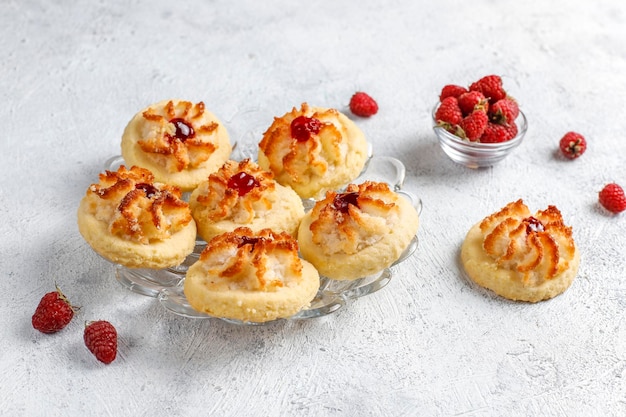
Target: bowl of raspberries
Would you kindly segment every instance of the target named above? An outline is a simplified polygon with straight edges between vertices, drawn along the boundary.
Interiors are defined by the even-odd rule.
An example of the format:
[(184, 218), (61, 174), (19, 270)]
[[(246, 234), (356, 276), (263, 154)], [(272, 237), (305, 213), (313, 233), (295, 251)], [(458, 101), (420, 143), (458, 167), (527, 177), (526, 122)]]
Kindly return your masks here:
[(520, 111), (517, 101), (507, 93), (503, 86), (502, 79), (499, 75), (488, 75), (465, 87), (453, 84), (446, 85), (442, 88), (439, 101), (432, 111), (435, 132), (443, 150), (453, 161), (471, 168), (487, 167), (498, 163), (522, 142), (527, 130), (527, 121), (525, 115)]

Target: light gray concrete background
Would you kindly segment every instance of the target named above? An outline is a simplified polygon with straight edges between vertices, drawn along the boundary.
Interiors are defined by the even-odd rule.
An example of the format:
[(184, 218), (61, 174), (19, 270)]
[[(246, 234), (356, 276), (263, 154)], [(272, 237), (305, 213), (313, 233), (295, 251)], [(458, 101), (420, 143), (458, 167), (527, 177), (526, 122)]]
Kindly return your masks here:
[[(626, 6), (622, 0), (586, 1), (324, 1), (91, 1), (0, 0), (0, 201), (0, 287), (5, 299), (0, 305), (0, 414), (10, 416), (190, 416), (622, 416), (626, 412), (626, 214), (611, 217), (599, 208), (596, 195), (605, 183), (616, 180), (626, 187), (625, 141), (626, 53)], [(372, 118), (355, 120), (373, 144), (375, 153), (399, 158), (407, 167), (406, 189), (420, 196), (424, 204), (418, 253), (394, 270), (394, 280), (380, 292), (357, 300), (328, 318), (244, 328), (215, 320), (191, 320), (166, 312), (155, 300), (129, 292), (115, 281), (113, 266), (94, 254), (76, 230), (77, 203), (110, 156), (119, 154), (121, 132), (135, 112), (166, 97), (202, 101), (225, 122), (233, 140), (253, 146), (273, 119), (303, 102), (346, 110), (349, 97), (359, 89), (377, 98), (381, 112)], [(533, 211), (554, 203), (572, 228), (583, 257), (578, 277), (567, 292), (553, 300), (533, 305), (505, 301), (467, 281), (458, 262), (460, 242), (471, 225), (510, 201), (523, 198)], [(444, 83), (467, 84), (486, 74), (500, 74), (530, 120), (526, 141), (501, 164), (485, 170), (469, 170), (450, 161), (440, 150), (431, 127), (430, 112)], [(29, 323), (39, 298), (57, 282), (81, 311), (67, 328), (55, 335), (40, 334)], [(104, 318), (115, 324), (120, 335), (118, 359), (108, 367), (97, 362), (82, 343), (84, 321)], [(559, 138), (570, 129), (586, 135), (590, 149), (577, 161), (566, 161), (555, 154)]]

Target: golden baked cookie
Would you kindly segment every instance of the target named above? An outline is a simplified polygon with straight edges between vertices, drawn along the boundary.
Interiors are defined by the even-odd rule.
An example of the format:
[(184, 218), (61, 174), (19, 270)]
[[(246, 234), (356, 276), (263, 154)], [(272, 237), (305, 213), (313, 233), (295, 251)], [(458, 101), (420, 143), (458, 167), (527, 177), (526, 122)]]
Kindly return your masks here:
[(264, 134), (259, 146), (258, 162), (261, 167), (274, 173), (276, 181), (283, 185), (290, 186), (303, 198), (316, 198), (322, 196), (326, 191), (340, 188), (356, 178), (361, 172), (368, 158), (368, 144), (363, 133), (351, 119), (334, 109), (311, 107), (305, 103), (299, 109), (293, 108), (291, 112), (276, 118)]
[(560, 211), (554, 206), (550, 206), (545, 210), (532, 214), (521, 199), (510, 203), (500, 210), (474, 225), (469, 231), (462, 245), (461, 254), (462, 263), (469, 277), (478, 284), (493, 291), (500, 296), (513, 300), (536, 302), (551, 298), (565, 291), (576, 277), (580, 260), (580, 256), (572, 236), (572, 229), (564, 224)]
[(299, 227), (298, 240), (302, 257), (312, 263), (323, 276), (338, 280), (351, 280), (375, 274), (392, 265), (409, 245), (416, 234), (419, 223), (418, 212), (407, 199), (391, 191), (386, 183), (367, 181), (359, 185), (350, 184), (344, 193), (329, 191), (324, 199), (317, 202), (311, 211), (305, 215)]
[(112, 262), (132, 268), (164, 268), (179, 265), (194, 250), (196, 234), (196, 226), (187, 203), (181, 199), (181, 192), (177, 187), (155, 182), (152, 173), (145, 169), (133, 166), (129, 171), (122, 165), (116, 172), (106, 171), (99, 176), (99, 182), (90, 186), (80, 203), (77, 216), (79, 231), (90, 246), (99, 254)]
[(136, 114), (127, 125), (124, 131), (121, 144), (122, 156), (127, 164), (141, 166), (152, 171), (157, 181), (177, 186), (184, 191), (191, 191), (212, 172), (218, 169), (230, 156), (232, 149), (228, 133), (217, 117), (207, 110), (203, 102), (193, 103), (180, 100), (165, 100), (152, 105)]
[(295, 237), (300, 222), (305, 213), (301, 198), (291, 188), (283, 186), (274, 181), (272, 173), (261, 169), (257, 164), (246, 159), (240, 162), (229, 160), (219, 170), (212, 174), (194, 190), (189, 200), (192, 213), (197, 225), (199, 235), (206, 241), (219, 234), (244, 226), (256, 231), (269, 228), (277, 232), (284, 231)]
[(200, 259), (188, 269), (184, 283), (184, 293), (190, 305), (196, 310), (216, 317), (232, 319), (248, 322), (265, 322), (281, 318), (288, 318), (309, 305), (316, 295), (319, 288), (319, 274), (312, 265), (298, 257), (298, 246), (296, 240), (286, 233), (276, 233), (266, 228), (256, 233), (248, 228), (243, 227), (217, 236), (208, 242), (207, 246), (200, 255)]

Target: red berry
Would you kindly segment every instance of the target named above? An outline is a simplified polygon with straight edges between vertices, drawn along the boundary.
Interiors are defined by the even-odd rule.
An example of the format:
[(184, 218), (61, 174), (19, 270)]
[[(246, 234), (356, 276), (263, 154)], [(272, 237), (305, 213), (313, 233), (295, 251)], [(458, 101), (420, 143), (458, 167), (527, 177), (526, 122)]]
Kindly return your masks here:
[(374, 99), (367, 94), (363, 92), (356, 92), (351, 98), (349, 105), (351, 112), (356, 115), (362, 117), (370, 117), (378, 112), (378, 105)]
[(485, 143), (499, 143), (508, 141), (512, 139), (517, 135), (518, 131), (517, 125), (515, 124), (507, 125), (509, 126), (489, 122), (483, 134), (480, 139), (480, 142)]
[(482, 92), (484, 96), (488, 99), (490, 104), (492, 104), (506, 97), (506, 91), (503, 89), (501, 76), (495, 75), (488, 75), (475, 82), (470, 85), (469, 90), (472, 91), (478, 91)]
[(464, 118), (459, 124), (458, 135), (470, 141), (478, 141), (483, 134), (488, 124), (488, 117), (485, 111), (477, 110), (472, 113)]
[(575, 159), (582, 155), (585, 151), (587, 146), (585, 138), (581, 134), (574, 132), (568, 132), (560, 139), (559, 146), (561, 151), (564, 156), (570, 159)]
[(488, 102), (482, 92), (476, 91), (470, 91), (465, 93), (458, 97), (458, 102), (462, 112), (464, 116), (466, 116), (473, 112), (478, 107), (486, 111), (488, 106)]
[(453, 97), (457, 98), (464, 93), (466, 93), (468, 90), (464, 87), (457, 85), (449, 84), (451, 85), (445, 85), (442, 89), (440, 96), (440, 102), (444, 100), (445, 98), (449, 97)]
[(601, 190), (599, 194), (599, 203), (609, 211), (613, 213), (618, 213), (626, 210), (626, 197), (624, 191), (622, 187), (615, 183), (610, 183)]
[(450, 96), (444, 99), (440, 104), (435, 114), (435, 119), (437, 124), (449, 130), (460, 123), (463, 117), (461, 110), (459, 106), (458, 101), (455, 97)]
[(84, 332), (84, 341), (86, 346), (95, 356), (98, 360), (106, 364), (110, 363), (116, 358), (117, 350), (117, 332), (114, 326), (107, 321), (101, 320), (87, 323)]
[(519, 107), (516, 101), (510, 97), (506, 97), (506, 98), (499, 100), (491, 105), (488, 112), (490, 120), (495, 123), (503, 125), (509, 125), (514, 123), (519, 114)]
[(77, 308), (72, 305), (58, 287), (56, 291), (50, 292), (44, 295), (40, 301), (32, 318), (32, 326), (36, 329), (44, 333), (54, 333), (61, 330), (69, 324), (72, 319)]

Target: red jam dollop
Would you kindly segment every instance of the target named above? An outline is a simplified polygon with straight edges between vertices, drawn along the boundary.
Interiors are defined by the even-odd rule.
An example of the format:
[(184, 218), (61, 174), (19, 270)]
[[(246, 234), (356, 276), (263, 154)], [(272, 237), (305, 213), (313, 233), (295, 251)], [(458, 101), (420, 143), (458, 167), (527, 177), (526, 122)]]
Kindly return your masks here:
[(525, 221), (527, 224), (527, 232), (528, 234), (533, 233), (540, 232), (544, 231), (544, 226), (541, 222), (541, 221), (532, 216), (527, 218), (526, 217)]
[(290, 127), (292, 139), (293, 138), (300, 142), (304, 142), (310, 139), (311, 134), (318, 134), (322, 127), (322, 122), (316, 118), (312, 118), (304, 116), (299, 116), (292, 120)]
[(170, 123), (174, 124), (176, 129), (174, 135), (174, 137), (182, 142), (184, 142), (188, 139), (195, 137), (195, 132), (192, 126), (185, 121), (184, 119), (180, 118), (175, 118), (171, 120), (170, 119)]
[(158, 189), (153, 186), (153, 185), (145, 183), (139, 183), (135, 185), (136, 190), (137, 188), (141, 190), (145, 193), (147, 198), (151, 198), (156, 194), (158, 193)]
[(249, 192), (255, 187), (257, 187), (260, 185), (258, 180), (253, 176), (247, 173), (242, 171), (230, 177), (227, 184), (229, 188), (237, 190), (239, 196), (243, 196)]
[(240, 243), (238, 244), (238, 248), (240, 248), (243, 246), (247, 245), (251, 245), (250, 251), (254, 249), (254, 245), (259, 242), (262, 239), (258, 237), (251, 237), (247, 236), (243, 235), (245, 236), (240, 236)]
[(359, 192), (349, 192), (347, 193), (340, 193), (335, 196), (332, 204), (335, 209), (344, 213), (347, 213), (349, 209), (349, 205), (353, 205), (358, 207), (358, 202)]

